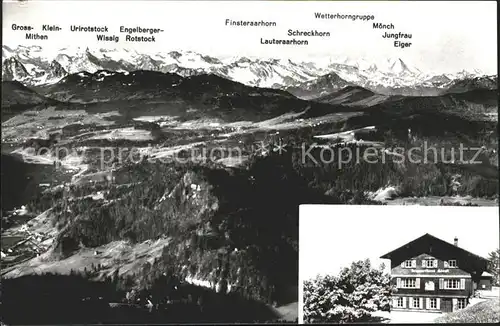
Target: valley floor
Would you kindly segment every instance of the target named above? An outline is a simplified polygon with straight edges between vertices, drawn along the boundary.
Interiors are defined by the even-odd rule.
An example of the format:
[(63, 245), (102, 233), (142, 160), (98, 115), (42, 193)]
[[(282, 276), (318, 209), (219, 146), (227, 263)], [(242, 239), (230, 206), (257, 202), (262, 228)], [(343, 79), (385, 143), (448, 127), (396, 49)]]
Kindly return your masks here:
[(298, 316), (298, 302), (294, 302), (289, 304), (278, 307), (274, 309), (280, 317), (279, 319), (285, 321), (289, 322), (293, 322), (297, 320)]
[(470, 204), (480, 206), (499, 206), (498, 199), (475, 198), (468, 196), (465, 197), (461, 196), (431, 196), (427, 197), (407, 197), (395, 198), (394, 200), (390, 200), (384, 201), (387, 205), (409, 205), (432, 206), (439, 206), (441, 201), (452, 203), (459, 203), (463, 205)]

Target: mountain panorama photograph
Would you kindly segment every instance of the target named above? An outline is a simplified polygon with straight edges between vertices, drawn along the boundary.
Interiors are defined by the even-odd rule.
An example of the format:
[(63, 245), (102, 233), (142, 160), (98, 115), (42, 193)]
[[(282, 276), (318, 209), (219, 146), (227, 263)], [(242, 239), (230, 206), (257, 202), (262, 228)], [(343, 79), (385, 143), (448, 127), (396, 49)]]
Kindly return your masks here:
[[(90, 11), (76, 2), (58, 3), (58, 9), (47, 2), (3, 3), (1, 137), (2, 323), (13, 324), (298, 322), (298, 209), (301, 204), (457, 206), (498, 206), (498, 94), (496, 62), (483, 61), (485, 48), (478, 48), (456, 20), (448, 23), (457, 30), (441, 49), (425, 45), (423, 32), (414, 27), (414, 46), (398, 50), (371, 27), (374, 21), (337, 20), (317, 22), (314, 11), (362, 14), (354, 4), (321, 2), (296, 2), (220, 3), (228, 9), (225, 13), (210, 9), (210, 4), (168, 2), (138, 6), (131, 1), (121, 5), (115, 21), (101, 10)], [(156, 36), (157, 45), (120, 42), (111, 46), (95, 40), (95, 33), (71, 33), (70, 24), (107, 24), (113, 32), (123, 23), (135, 24), (178, 32)], [(260, 38), (285, 37), (287, 28), (330, 28), (332, 36), (321, 41), (311, 37), (308, 46), (259, 45)], [(400, 27), (416, 7), (409, 2), (395, 9), (390, 2), (365, 7), (376, 16)], [(12, 26), (30, 26), (39, 32), (46, 23), (56, 24), (63, 30), (37, 42), (25, 38), (26, 32)], [(276, 19), (278, 27), (224, 27), (225, 19)], [(191, 10), (195, 20), (163, 19), (159, 12)], [(455, 3), (453, 19), (474, 13), (474, 5)], [(349, 44), (344, 37), (351, 32), (368, 43)], [(191, 31), (193, 20), (218, 32)], [(73, 23), (64, 13), (79, 12), (89, 14)], [(142, 21), (136, 16), (140, 12), (158, 12)], [(286, 12), (295, 7), (283, 18), (258, 13)], [(434, 33), (440, 33), (439, 24), (430, 20)], [(356, 48), (366, 52), (365, 56), (355, 56)], [(439, 51), (461, 57), (455, 60)]]

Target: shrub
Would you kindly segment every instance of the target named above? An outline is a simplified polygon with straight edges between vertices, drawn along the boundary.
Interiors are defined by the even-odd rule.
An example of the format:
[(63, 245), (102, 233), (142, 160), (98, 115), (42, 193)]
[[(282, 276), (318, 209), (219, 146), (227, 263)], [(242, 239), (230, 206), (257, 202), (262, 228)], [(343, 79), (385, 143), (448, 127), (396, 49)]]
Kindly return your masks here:
[(317, 276), (315, 279), (304, 282), (304, 323), (311, 323), (325, 322), (336, 323), (365, 322), (369, 320), (372, 312), (379, 310), (390, 310), (390, 297), (392, 290), (389, 276), (383, 273), (383, 265), (378, 269), (371, 268), (370, 260), (353, 262), (350, 268), (344, 268), (338, 276)]

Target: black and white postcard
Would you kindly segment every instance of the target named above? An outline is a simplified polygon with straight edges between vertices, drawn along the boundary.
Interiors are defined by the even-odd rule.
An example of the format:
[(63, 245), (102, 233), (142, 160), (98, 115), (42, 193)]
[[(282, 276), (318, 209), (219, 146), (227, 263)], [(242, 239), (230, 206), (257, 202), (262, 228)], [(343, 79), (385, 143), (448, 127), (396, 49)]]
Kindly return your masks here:
[[(299, 204), (314, 204), (389, 208), (405, 206), (498, 208), (498, 164), (497, 10), (496, 2), (246, 1), (23, 1), (2, 2), (2, 97), (1, 116), (2, 320), (7, 324), (170, 323), (298, 322), (299, 310)], [(473, 224), (470, 232), (484, 233), (485, 226)], [(411, 227), (403, 224), (391, 232)], [(356, 231), (340, 230), (356, 237)]]

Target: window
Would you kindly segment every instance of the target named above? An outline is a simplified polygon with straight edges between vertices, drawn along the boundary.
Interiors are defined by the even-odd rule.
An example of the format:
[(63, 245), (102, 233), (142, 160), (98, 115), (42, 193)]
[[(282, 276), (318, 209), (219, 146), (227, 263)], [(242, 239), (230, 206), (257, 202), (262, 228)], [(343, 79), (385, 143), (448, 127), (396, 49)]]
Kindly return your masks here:
[(420, 302), (419, 298), (412, 298), (412, 307), (415, 308), (420, 308)]
[(459, 267), (457, 265), (457, 261), (455, 260), (449, 260), (448, 263), (448, 267), (451, 268), (455, 268)]
[(447, 289), (459, 289), (460, 287), (460, 280), (456, 279), (449, 279), (444, 281), (444, 288)]
[(426, 281), (425, 284), (425, 290), (428, 291), (434, 291), (435, 289), (435, 285), (434, 281)]
[(430, 298), (429, 303), (429, 308), (432, 309), (437, 309), (437, 299), (435, 298)]
[(439, 288), (442, 289), (462, 289), (462, 290), (466, 289), (466, 279), (445, 279), (441, 278), (440, 280), (439, 278)]
[(437, 267), (437, 261), (433, 259), (426, 259), (422, 261), (422, 263), (423, 267), (430, 268)]
[(403, 298), (401, 297), (400, 296), (397, 300), (396, 306), (400, 308), (404, 307), (403, 306)]
[(406, 268), (416, 268), (417, 266), (417, 260), (406, 260), (401, 263), (401, 267)]
[(401, 287), (404, 288), (416, 288), (416, 280), (414, 279), (409, 278), (407, 279), (402, 279), (401, 282)]
[(466, 299), (458, 299), (457, 302), (457, 308), (460, 309), (464, 309), (466, 306)]

